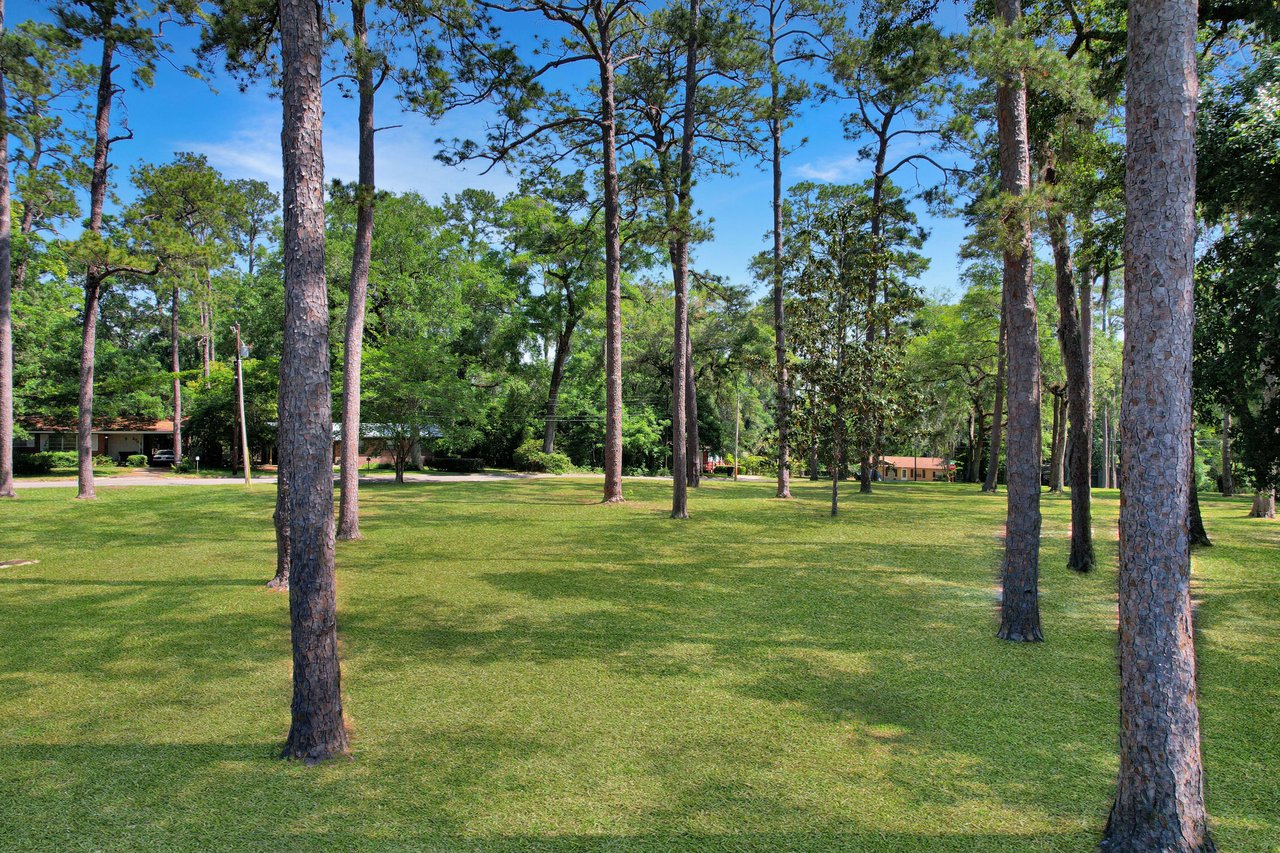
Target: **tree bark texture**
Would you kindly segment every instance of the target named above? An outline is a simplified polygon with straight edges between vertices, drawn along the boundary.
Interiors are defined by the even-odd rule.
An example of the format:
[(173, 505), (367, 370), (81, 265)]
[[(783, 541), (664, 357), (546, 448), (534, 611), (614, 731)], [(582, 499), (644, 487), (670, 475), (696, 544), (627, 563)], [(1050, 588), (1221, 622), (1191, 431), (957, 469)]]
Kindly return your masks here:
[(375, 87), (373, 65), (367, 53), (367, 31), (364, 0), (352, 0), (354, 46), (353, 55), (358, 81), (358, 168), (356, 225), (345, 327), (343, 371), (343, 403), (341, 428), (340, 499), (337, 539), (356, 540), (363, 538), (359, 527), (359, 450), (361, 430), (361, 374), (363, 337), (374, 222), (375, 185), (374, 112)]
[[(1006, 318), (1008, 431), (1006, 456), (1007, 514), (999, 638), (1012, 641), (1038, 641), (1042, 639), (1038, 602), (1038, 557), (1041, 522), (1040, 506), (1042, 453), (1039, 348), (1036, 305), (1032, 280), (1032, 225), (1024, 213), (1016, 213), (1020, 221), (1009, 230), (1004, 251), (1003, 291)], [(1003, 71), (997, 87), (997, 112), (1001, 189), (1009, 197), (1022, 197), (1030, 192), (1030, 161), (1025, 77), (1021, 69)], [(997, 0), (997, 12), (1007, 26), (1013, 27), (1021, 16), (1020, 0)]]
[(560, 333), (557, 337), (549, 385), (544, 432), (543, 452), (549, 454), (554, 452), (557, 420), (558, 399), (570, 350), (572, 336), (578, 319), (571, 288), (566, 281), (565, 286), (568, 316)]
[(1049, 389), (1052, 398), (1051, 405), (1051, 433), (1049, 480), (1049, 492), (1054, 493), (1060, 493), (1063, 489), (1063, 468), (1064, 438), (1062, 425), (1063, 415), (1063, 398), (1066, 389), (1055, 386)]
[(983, 488), (984, 492), (995, 493), (997, 488), (1000, 464), (1004, 418), (1004, 405), (1006, 385), (1007, 351), (1006, 318), (1005, 299), (1002, 294), (1001, 314), (998, 333), (997, 360), (992, 422), (990, 430), (991, 438), (989, 445), (989, 461)]
[(1276, 519), (1275, 496), (1275, 488), (1256, 491), (1250, 514), (1250, 518)]
[(284, 342), (280, 365), (279, 426), (280, 460), (288, 480), (284, 501), (290, 565), (289, 589), (293, 659), (292, 722), (282, 756), (313, 764), (348, 752), (348, 736), (344, 723), (337, 641), (332, 466), (332, 447), (327, 294), (325, 272), (321, 81), (322, 43), (319, 6), (305, 0), (280, 0), (283, 94), (283, 183), (285, 287)]
[(1185, 0), (1129, 0), (1126, 101), (1126, 189), (1123, 376), (1121, 410), (1119, 617), (1119, 664), (1121, 683), (1120, 767), (1116, 795), (1100, 848), (1107, 851), (1213, 851), (1205, 810), (1190, 589), (1191, 563), (1186, 525), (1190, 462), (1194, 244), (1195, 238), (1196, 3)]

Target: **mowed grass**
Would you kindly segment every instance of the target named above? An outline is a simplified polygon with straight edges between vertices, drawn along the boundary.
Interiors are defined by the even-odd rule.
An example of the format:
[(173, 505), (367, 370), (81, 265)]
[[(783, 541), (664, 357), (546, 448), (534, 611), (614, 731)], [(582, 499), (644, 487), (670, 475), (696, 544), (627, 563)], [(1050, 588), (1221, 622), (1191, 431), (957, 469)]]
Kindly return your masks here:
[[(101, 488), (97, 502), (74, 502), (71, 489), (30, 490), (0, 508), (0, 560), (39, 560), (0, 572), (0, 849), (758, 850), (1089, 850), (1101, 834), (1116, 777), (1115, 492), (1099, 492), (1095, 503), (1101, 571), (1082, 578), (1065, 570), (1068, 501), (1046, 496), (1042, 580), (1045, 644), (1016, 646), (994, 640), (996, 575), (1004, 502), (964, 485), (882, 485), (868, 498), (849, 488), (839, 519), (826, 515), (827, 484), (798, 483), (794, 502), (774, 501), (770, 483), (708, 482), (691, 497), (692, 521), (668, 520), (669, 484), (628, 480), (625, 506), (598, 505), (598, 479), (362, 486), (364, 542), (338, 544), (339, 628), (354, 758), (311, 768), (275, 759), (288, 725), (290, 659), (286, 598), (262, 588), (273, 570), (272, 486)], [(1280, 847), (1280, 572), (1280, 524), (1245, 519), (1247, 501), (1204, 499), (1206, 521), (1218, 544), (1195, 554), (1198, 639), (1209, 804), (1221, 849), (1260, 851)]]

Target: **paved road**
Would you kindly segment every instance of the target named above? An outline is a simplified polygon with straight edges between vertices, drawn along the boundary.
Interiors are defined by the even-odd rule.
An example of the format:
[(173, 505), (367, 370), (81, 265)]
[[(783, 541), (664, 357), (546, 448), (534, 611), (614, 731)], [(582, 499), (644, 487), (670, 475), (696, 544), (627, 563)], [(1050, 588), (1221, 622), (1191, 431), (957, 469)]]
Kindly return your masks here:
[[(244, 485), (243, 477), (180, 477), (141, 473), (95, 478), (95, 487), (134, 486), (179, 486)], [(538, 478), (555, 475), (500, 473), (461, 474), (449, 475), (406, 472), (405, 480), (411, 482), (467, 482)], [(75, 478), (52, 480), (24, 480), (19, 478), (14, 484), (17, 491), (36, 488), (67, 488), (78, 486)], [(277, 478), (272, 475), (254, 475), (253, 484), (274, 484)], [(389, 482), (394, 478), (387, 476), (361, 476), (361, 483)]]

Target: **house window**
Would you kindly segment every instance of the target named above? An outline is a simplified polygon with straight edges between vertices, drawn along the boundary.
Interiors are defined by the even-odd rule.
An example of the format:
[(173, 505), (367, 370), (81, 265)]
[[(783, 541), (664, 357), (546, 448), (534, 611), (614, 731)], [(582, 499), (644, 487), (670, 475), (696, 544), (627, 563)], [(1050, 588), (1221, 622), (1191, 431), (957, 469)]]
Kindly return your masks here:
[(63, 432), (48, 434), (45, 444), (45, 449), (49, 451), (72, 451), (77, 450), (77, 436), (75, 433)]

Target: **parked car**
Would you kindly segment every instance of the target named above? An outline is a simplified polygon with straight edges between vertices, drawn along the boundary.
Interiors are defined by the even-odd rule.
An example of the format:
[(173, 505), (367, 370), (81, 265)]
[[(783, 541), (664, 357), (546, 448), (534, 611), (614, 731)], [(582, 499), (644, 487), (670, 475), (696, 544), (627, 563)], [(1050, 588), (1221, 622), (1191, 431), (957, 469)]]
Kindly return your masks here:
[(177, 461), (173, 449), (162, 449), (154, 452), (151, 457), (151, 462), (152, 466), (159, 466), (172, 465)]

